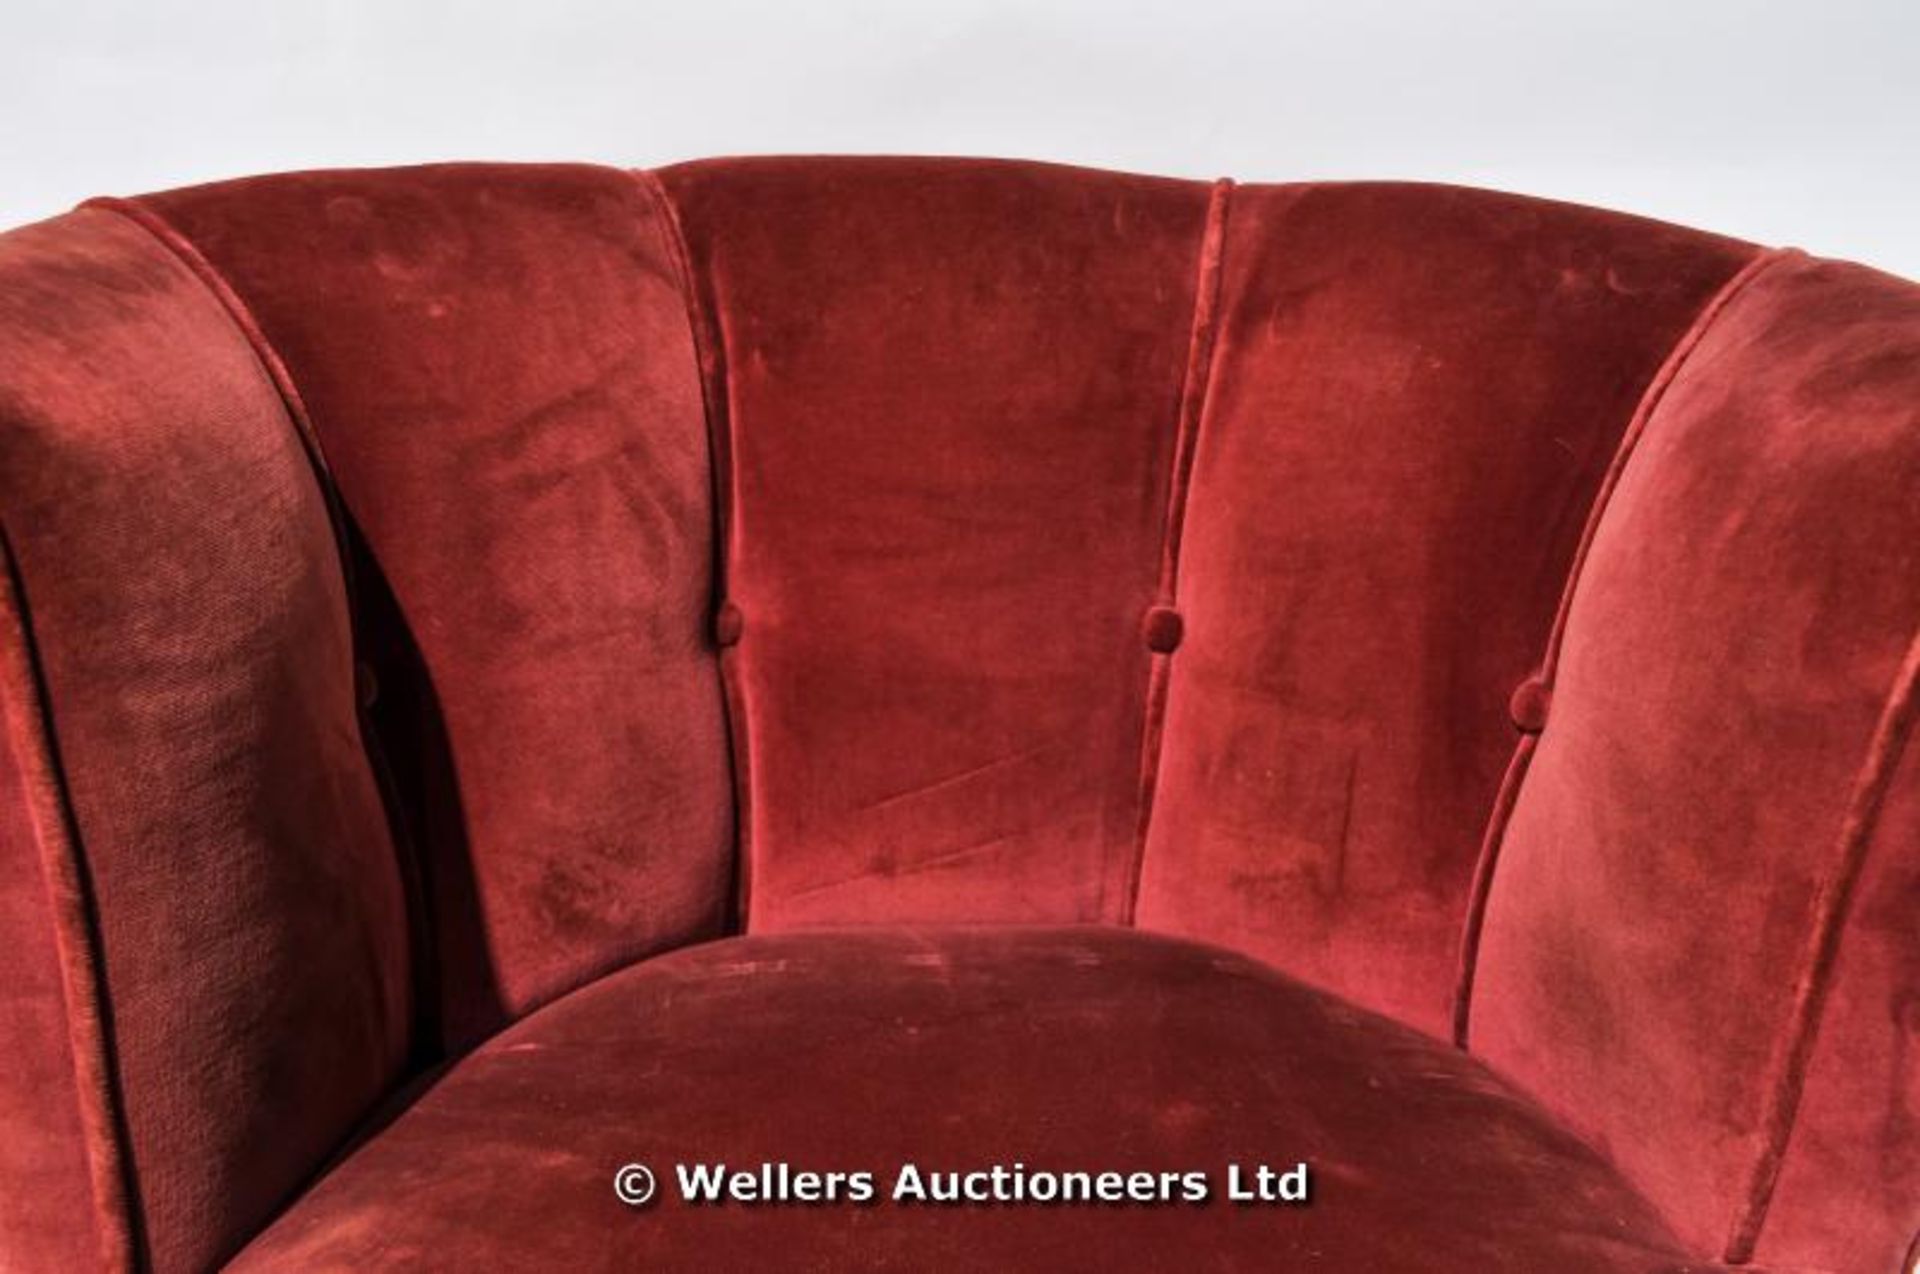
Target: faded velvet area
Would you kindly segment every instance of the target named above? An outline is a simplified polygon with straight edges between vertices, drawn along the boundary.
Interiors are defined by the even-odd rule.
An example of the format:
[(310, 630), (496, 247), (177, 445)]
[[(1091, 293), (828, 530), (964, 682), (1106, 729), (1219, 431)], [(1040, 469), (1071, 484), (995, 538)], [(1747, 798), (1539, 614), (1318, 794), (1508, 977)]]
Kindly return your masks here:
[[(399, 1267), (981, 1270), (1318, 1268), (1403, 1274), (1677, 1270), (1685, 1258), (1654, 1212), (1590, 1151), (1480, 1065), (1439, 1042), (1220, 950), (1112, 927), (1000, 928), (792, 932), (712, 943), (641, 964), (551, 1005), (467, 1057), (373, 1142), (348, 1159), (239, 1259), (238, 1269), (350, 1270)], [(669, 1177), (653, 1207), (636, 1213), (613, 1202), (607, 1184), (620, 1164), (641, 1160), (665, 1175), (676, 1160), (875, 1171), (884, 1189), (901, 1163), (949, 1171), (1015, 1163), (1056, 1170), (1209, 1170), (1216, 1194), (1205, 1207), (688, 1206)], [(1222, 1197), (1227, 1163), (1313, 1163), (1314, 1200), (1304, 1208), (1250, 1208)]]
[(661, 207), (628, 173), (578, 166), (450, 166), (412, 170), (292, 175), (176, 192), (145, 201), (237, 290), (299, 389), (363, 550), (353, 564), (367, 658), (380, 688), (373, 717), (401, 790), (434, 943), (425, 953), (430, 1030), (458, 1048), (555, 994), (640, 955), (720, 932), (730, 887), (731, 810), (725, 729), (708, 636), (712, 544), (705, 426), (684, 305)]
[[(90, 1137), (120, 1140), (88, 1149), (119, 1164), (94, 1190), (125, 1190), (137, 1219), (117, 1223), (113, 1197), (97, 1203), (156, 1271), (197, 1270), (230, 1254), (308, 1177), (398, 1078), (411, 1023), (403, 898), (392, 845), (356, 721), (353, 659), (337, 548), (309, 462), (273, 384), (216, 299), (145, 230), (108, 211), (83, 211), (0, 237), (0, 513), (17, 580), (14, 626), (32, 645), (50, 754), (12, 760), (60, 778), (65, 827), (34, 806), (38, 850), (7, 838), (7, 852), (73, 855), (83, 903), (56, 906), (62, 941), (88, 954), (98, 986), (68, 985), (112, 1046), (107, 1072), (82, 1086), (80, 1100), (118, 1108), (81, 1114)], [(47, 1150), (50, 1215), (68, 1215), (69, 1164)], [(44, 936), (47, 924), (28, 915), (8, 928), (8, 945)], [(33, 1099), (64, 1123), (68, 1091), (58, 1084)], [(16, 1069), (9, 1047), (5, 1086), (32, 1082), (34, 1066)], [(9, 704), (11, 747), (22, 749), (22, 708)], [(36, 1195), (40, 1181), (5, 1183)]]

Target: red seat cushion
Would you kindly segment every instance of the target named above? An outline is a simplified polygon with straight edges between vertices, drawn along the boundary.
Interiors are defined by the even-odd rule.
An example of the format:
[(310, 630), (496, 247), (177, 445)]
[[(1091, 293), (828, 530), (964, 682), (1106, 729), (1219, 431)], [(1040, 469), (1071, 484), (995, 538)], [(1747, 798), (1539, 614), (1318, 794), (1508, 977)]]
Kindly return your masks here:
[[(472, 1054), (316, 1186), (240, 1257), (240, 1268), (763, 1268), (774, 1253), (784, 1268), (1300, 1268), (1383, 1271), (1676, 1270), (1685, 1260), (1658, 1216), (1596, 1155), (1477, 1063), (1443, 1044), (1218, 949), (1116, 928), (1053, 927), (806, 932), (718, 941), (638, 964), (544, 1008)], [(942, 1172), (1022, 1163), (1030, 1170), (1207, 1172), (1209, 1203), (913, 1206), (885, 1201), (901, 1164)], [(692, 1206), (679, 1198), (674, 1164), (722, 1161), (731, 1166), (874, 1172), (876, 1203)], [(1313, 1193), (1306, 1206), (1235, 1205), (1225, 1199), (1227, 1165), (1288, 1167), (1306, 1161)], [(650, 1164), (661, 1182), (652, 1206), (632, 1210), (614, 1198), (615, 1170), (631, 1160)]]

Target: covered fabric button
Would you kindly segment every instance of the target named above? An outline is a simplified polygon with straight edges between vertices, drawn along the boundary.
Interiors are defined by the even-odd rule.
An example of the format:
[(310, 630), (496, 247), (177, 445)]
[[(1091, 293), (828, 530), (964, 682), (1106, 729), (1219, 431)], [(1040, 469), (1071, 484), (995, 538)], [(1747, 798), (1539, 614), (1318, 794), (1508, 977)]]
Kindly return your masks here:
[(1537, 675), (1522, 682), (1516, 689), (1510, 699), (1509, 708), (1510, 717), (1516, 729), (1527, 734), (1538, 734), (1543, 730), (1551, 706), (1552, 692), (1550, 685), (1543, 677)]
[(724, 601), (715, 613), (713, 628), (715, 643), (721, 647), (732, 647), (739, 642), (744, 630), (744, 615), (741, 609), (731, 601)]
[(1184, 633), (1184, 621), (1179, 611), (1173, 607), (1157, 605), (1147, 611), (1144, 628), (1146, 644), (1149, 650), (1155, 653), (1165, 654), (1173, 652), (1180, 644)]
[(373, 666), (365, 660), (355, 660), (355, 684), (358, 706), (363, 711), (370, 710), (378, 700), (379, 694), (378, 680)]

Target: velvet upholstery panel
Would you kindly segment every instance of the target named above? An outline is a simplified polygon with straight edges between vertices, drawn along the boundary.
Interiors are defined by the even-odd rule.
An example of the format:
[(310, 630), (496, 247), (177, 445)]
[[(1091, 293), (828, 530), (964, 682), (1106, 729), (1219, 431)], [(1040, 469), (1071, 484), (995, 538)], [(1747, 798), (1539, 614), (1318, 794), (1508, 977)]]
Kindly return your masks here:
[(1662, 1206), (1696, 1249), (1744, 1256), (1756, 1231), (1765, 1260), (1853, 1271), (1892, 1269), (1920, 1225), (1920, 1075), (1913, 1006), (1920, 992), (1913, 765), (1899, 761), (1912, 727), (1912, 654), (1920, 605), (1920, 299), (1912, 285), (1856, 267), (1787, 256), (1775, 262), (1729, 303), (1676, 374), (1626, 465), (1576, 588), (1545, 728), (1505, 837), (1490, 898), (1471, 1028), (1471, 1045), (1603, 1146)]
[(287, 366), (316, 430), (360, 545), (355, 574), (366, 657), (381, 688), (373, 715), (405, 803), (435, 945), (422, 961), (439, 1033), (454, 1046), (619, 963), (720, 930), (730, 889), (732, 841), (727, 738), (708, 626), (713, 546), (707, 443), (691, 337), (662, 210), (648, 188), (622, 172), (578, 166), (458, 165), (418, 169), (288, 175), (175, 192), (144, 200), (233, 286)]
[(1230, 945), (1418, 1026), (1444, 1031), (1475, 852), (1514, 740), (1507, 699), (1538, 658), (1588, 506), (1640, 395), (1695, 314), (1755, 250), (1743, 244), (1637, 218), (1487, 192), (1415, 184), (1238, 187), (1228, 216), (1215, 363), (1189, 493), (1176, 599), (1187, 627), (1172, 670), (1159, 781), (1141, 884), (1138, 923)]
[[(236, 1269), (326, 1271), (418, 1268), (870, 1269), (907, 1270), (1319, 1269), (1407, 1274), (1482, 1274), (1490, 1270), (1653, 1273), (1691, 1268), (1655, 1213), (1596, 1156), (1474, 1061), (1443, 1044), (1220, 950), (1118, 928), (1001, 928), (828, 931), (752, 936), (679, 951), (614, 975), (541, 1011), (465, 1059), (374, 1141), (345, 1161), (241, 1256)], [(883, 1192), (901, 1163), (949, 1173), (1020, 1163), (1032, 1170), (1207, 1171), (1214, 1196), (1203, 1206), (690, 1205), (678, 1197), (676, 1162), (873, 1172)], [(1314, 1175), (1306, 1207), (1255, 1207), (1224, 1198), (1226, 1166), (1304, 1161)], [(644, 1211), (619, 1206), (609, 1184), (626, 1162), (650, 1165), (660, 1194)]]
[[(270, 378), (215, 296), (142, 228), (106, 211), (85, 211), (8, 234), (0, 246), (0, 514), (13, 569), (7, 676), (10, 788), (24, 794), (59, 938), (75, 974), (63, 980), (73, 1067), (64, 1083), (49, 1070), (42, 1037), (7, 1050), (5, 1103), (46, 1102), (24, 1134), (43, 1143), (28, 1183), (10, 1177), (6, 1190), (46, 1188), (51, 1221), (71, 1224), (71, 1152), (45, 1144), (55, 1127), (69, 1135), (76, 1090), (86, 1144), (103, 1226), (133, 1243), (102, 1253), (110, 1265), (138, 1259), (159, 1272), (206, 1268), (246, 1240), (390, 1088), (410, 1042), (404, 899), (380, 796), (362, 751), (346, 601), (336, 543), (307, 454)], [(28, 1250), (27, 1265), (58, 1269), (67, 1247), (57, 1235)], [(47, 924), (10, 914), (8, 945), (39, 942)], [(21, 869), (17, 809), (6, 816), (9, 882)], [(35, 1018), (53, 1024), (43, 985)]]
[(731, 457), (725, 590), (738, 644), (727, 655), (739, 716), (751, 926), (906, 920), (1119, 920), (1125, 913), (1137, 831), (1148, 652), (1143, 628), (1161, 555), (1169, 477), (1209, 195), (1202, 185), (1019, 163), (836, 159), (711, 161), (661, 172), (685, 233), (722, 454)]

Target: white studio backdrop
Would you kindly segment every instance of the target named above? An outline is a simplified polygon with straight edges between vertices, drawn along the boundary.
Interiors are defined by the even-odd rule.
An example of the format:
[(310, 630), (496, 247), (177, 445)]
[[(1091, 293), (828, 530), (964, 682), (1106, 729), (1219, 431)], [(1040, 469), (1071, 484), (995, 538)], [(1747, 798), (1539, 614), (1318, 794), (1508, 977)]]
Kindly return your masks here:
[(1616, 208), (1920, 274), (1920, 0), (1455, 0), (1268, 0), (1026, 0), (679, 0), (675, 4), (592, 0), (201, 0), (197, 3), (0, 0), (0, 227), (48, 216), (91, 194), (135, 192), (262, 171), (455, 159), (586, 160), (639, 166), (719, 154), (799, 152), (976, 154), (1037, 158), (1182, 176), (1259, 180), (1401, 178), (1492, 186)]

